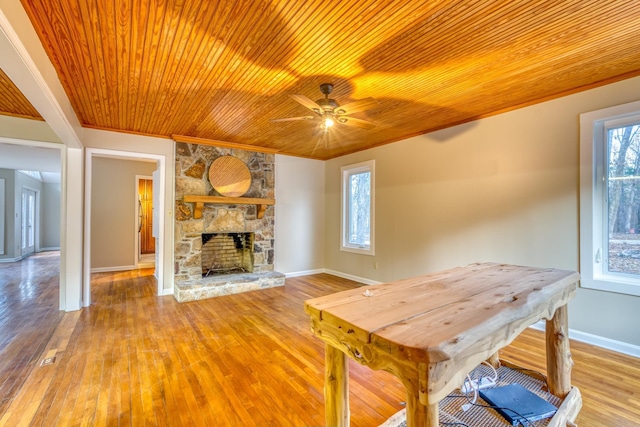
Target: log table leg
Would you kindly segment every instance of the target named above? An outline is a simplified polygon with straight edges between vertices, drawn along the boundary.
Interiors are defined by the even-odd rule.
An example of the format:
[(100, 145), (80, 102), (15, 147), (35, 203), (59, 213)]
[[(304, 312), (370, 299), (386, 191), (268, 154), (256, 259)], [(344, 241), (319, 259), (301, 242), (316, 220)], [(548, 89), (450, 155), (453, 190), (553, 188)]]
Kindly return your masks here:
[(501, 365), (499, 354), (499, 352), (497, 352), (493, 354), (487, 359), (487, 363), (488, 363), (494, 367), (496, 369), (498, 369)]
[(546, 321), (546, 348), (547, 368), (549, 391), (556, 396), (564, 399), (571, 390), (571, 371), (573, 363), (571, 356), (568, 332), (568, 313), (567, 304), (557, 309), (552, 319)]
[(330, 427), (348, 427), (350, 422), (349, 405), (349, 390), (348, 381), (349, 377), (348, 362), (347, 356), (340, 350), (334, 347), (329, 344), (325, 344), (325, 385), (324, 389), (325, 407), (325, 415), (326, 425)]
[(406, 423), (407, 427), (439, 427), (439, 412), (438, 403), (432, 404), (426, 406), (420, 403), (419, 398), (408, 391), (407, 396)]
[(429, 427), (438, 427), (439, 425), (439, 409), (438, 402), (434, 404), (428, 405), (426, 408), (426, 426)]

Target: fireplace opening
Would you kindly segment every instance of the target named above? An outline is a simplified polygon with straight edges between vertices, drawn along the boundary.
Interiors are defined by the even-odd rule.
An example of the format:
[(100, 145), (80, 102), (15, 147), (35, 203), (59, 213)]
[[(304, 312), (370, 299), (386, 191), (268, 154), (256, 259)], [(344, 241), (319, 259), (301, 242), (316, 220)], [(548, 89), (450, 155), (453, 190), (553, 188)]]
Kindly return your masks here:
[(204, 277), (236, 273), (252, 273), (254, 268), (253, 254), (254, 238), (254, 233), (208, 233), (202, 235), (202, 250), (201, 254), (202, 264), (202, 276)]

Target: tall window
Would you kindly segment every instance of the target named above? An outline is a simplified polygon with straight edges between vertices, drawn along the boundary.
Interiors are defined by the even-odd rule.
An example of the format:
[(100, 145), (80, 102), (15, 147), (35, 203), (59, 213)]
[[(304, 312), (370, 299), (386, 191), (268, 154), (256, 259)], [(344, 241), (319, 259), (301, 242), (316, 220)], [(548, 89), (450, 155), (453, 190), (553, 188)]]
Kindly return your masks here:
[(640, 296), (640, 101), (581, 115), (581, 222), (580, 235), (582, 286)]
[(40, 172), (39, 171), (23, 170), (18, 170), (18, 172), (25, 174), (31, 177), (40, 181), (42, 181), (42, 176)]
[(374, 185), (375, 179), (374, 175), (375, 161), (370, 161), (342, 167), (342, 227), (341, 250), (363, 254), (374, 255)]

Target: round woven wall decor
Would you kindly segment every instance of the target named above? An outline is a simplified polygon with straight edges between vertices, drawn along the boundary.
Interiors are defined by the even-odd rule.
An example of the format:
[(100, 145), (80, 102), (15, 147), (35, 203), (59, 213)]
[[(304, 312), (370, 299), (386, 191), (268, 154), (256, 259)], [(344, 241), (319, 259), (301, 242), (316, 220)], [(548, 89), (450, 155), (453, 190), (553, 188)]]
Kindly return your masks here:
[(232, 197), (240, 197), (247, 192), (251, 185), (251, 175), (249, 170), (245, 163), (237, 157), (229, 156), (222, 156), (213, 161), (209, 170), (209, 180), (214, 189), (223, 196)]

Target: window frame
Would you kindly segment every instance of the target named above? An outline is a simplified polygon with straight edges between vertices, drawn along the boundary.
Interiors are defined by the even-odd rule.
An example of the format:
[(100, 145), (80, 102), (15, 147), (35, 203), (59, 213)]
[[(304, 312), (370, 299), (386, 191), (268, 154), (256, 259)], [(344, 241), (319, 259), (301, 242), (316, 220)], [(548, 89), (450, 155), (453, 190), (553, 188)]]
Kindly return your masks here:
[(608, 233), (603, 228), (608, 225), (608, 193), (605, 185), (608, 166), (608, 150), (607, 129), (640, 121), (640, 101), (580, 114), (580, 257), (581, 287), (636, 296), (640, 296), (640, 274), (637, 278), (632, 275), (608, 272), (605, 266), (604, 250), (608, 240)]
[[(341, 211), (340, 250), (342, 251), (372, 256), (375, 255), (375, 159), (341, 167), (341, 191), (342, 195), (341, 200)], [(349, 177), (357, 173), (370, 172), (370, 201), (369, 205), (370, 213), (370, 242), (368, 248), (354, 245), (348, 242), (347, 233), (350, 216), (349, 205)]]

